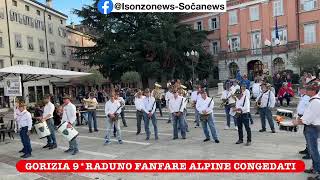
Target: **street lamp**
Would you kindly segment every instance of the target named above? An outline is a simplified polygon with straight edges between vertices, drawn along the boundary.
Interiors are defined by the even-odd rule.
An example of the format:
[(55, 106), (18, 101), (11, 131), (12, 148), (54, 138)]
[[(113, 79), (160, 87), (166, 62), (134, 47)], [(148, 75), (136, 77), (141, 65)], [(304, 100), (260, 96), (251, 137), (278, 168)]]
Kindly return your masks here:
[(192, 65), (192, 82), (194, 82), (195, 76), (194, 78), (195, 74), (195, 70), (194, 63), (196, 63), (198, 58), (199, 58), (199, 53), (196, 51), (192, 50), (190, 53), (188, 52), (185, 53), (186, 56), (191, 59)]

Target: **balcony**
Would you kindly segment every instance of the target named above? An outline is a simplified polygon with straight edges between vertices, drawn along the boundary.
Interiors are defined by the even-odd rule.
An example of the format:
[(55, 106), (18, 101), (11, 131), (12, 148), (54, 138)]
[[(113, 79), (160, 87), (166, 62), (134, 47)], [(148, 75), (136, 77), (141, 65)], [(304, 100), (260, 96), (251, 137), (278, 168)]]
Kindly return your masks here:
[(247, 49), (241, 50), (234, 52), (220, 51), (220, 52), (217, 57), (216, 55), (213, 60), (215, 60), (236, 59), (241, 58), (260, 55), (262, 56), (266, 55), (277, 54), (285, 53), (296, 50), (299, 46), (299, 42), (297, 41), (294, 41), (290, 42), (286, 43), (288, 44), (277, 46), (269, 47), (265, 47), (258, 49)]

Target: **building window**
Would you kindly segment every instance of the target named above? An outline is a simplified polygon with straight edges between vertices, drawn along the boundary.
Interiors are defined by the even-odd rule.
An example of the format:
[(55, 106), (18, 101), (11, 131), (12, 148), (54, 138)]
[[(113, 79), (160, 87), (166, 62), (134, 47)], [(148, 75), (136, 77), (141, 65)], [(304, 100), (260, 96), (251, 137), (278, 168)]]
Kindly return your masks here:
[(287, 43), (287, 30), (284, 28), (279, 28), (278, 31), (279, 38), (280, 39), (276, 40), (276, 32), (274, 29), (272, 32), (272, 36), (271, 34), (272, 40), (272, 45), (282, 45)]
[(55, 54), (55, 47), (54, 42), (49, 42), (50, 54), (53, 55)]
[(51, 15), (48, 15), (48, 19), (51, 20)]
[(202, 21), (198, 21), (200, 22), (196, 22), (195, 27), (196, 30), (201, 31), (203, 27), (202, 25)]
[(305, 11), (309, 11), (315, 9), (317, 5), (316, 3), (318, 2), (315, 0), (301, 0), (301, 10)]
[(22, 43), (21, 34), (15, 34), (15, 38), (16, 48), (22, 48)]
[(211, 18), (209, 21), (210, 30), (220, 29), (219, 28), (219, 18), (217, 17), (213, 17), (215, 18)]
[(63, 57), (67, 56), (66, 55), (66, 49), (65, 45), (61, 45), (61, 52)]
[(36, 10), (37, 15), (41, 16), (39, 15), (41, 15), (40, 10)]
[(262, 47), (261, 38), (261, 32), (254, 32), (252, 33), (251, 34), (251, 44), (252, 54), (261, 54), (261, 45)]
[(29, 64), (31, 66), (35, 66), (35, 62), (34, 61), (30, 61)]
[(36, 101), (35, 96), (35, 87), (31, 86), (29, 86), (28, 89), (28, 94), (29, 98), (28, 98), (30, 103), (35, 102)]
[(4, 38), (0, 37), (0, 48), (3, 48), (4, 47), (3, 43), (3, 39)]
[(33, 39), (33, 37), (29, 37), (28, 35), (27, 40), (28, 46), (28, 50), (34, 50)]
[(12, 5), (17, 7), (17, 1), (16, 0), (12, 0)]
[(39, 41), (39, 48), (40, 52), (44, 52), (45, 51), (44, 44), (44, 40), (43, 39), (39, 39), (38, 43)]
[(22, 60), (18, 60), (17, 63), (19, 65), (23, 65), (23, 61)]
[(51, 67), (52, 69), (56, 69), (56, 64), (54, 63), (52, 63)]
[(228, 41), (230, 50), (232, 52), (240, 50), (240, 37), (238, 36), (234, 36), (229, 38), (229, 43)]
[(219, 42), (217, 41), (213, 41), (212, 44), (212, 53), (213, 55), (217, 55), (219, 52), (219, 48), (220, 50), (219, 46)]
[(53, 24), (48, 24), (48, 30), (50, 34), (53, 34)]
[(30, 7), (27, 5), (25, 5), (25, 9), (26, 11), (30, 11)]
[(229, 14), (229, 25), (234, 25), (238, 23), (237, 10), (232, 10), (234, 11), (231, 11), (227, 14)]
[(63, 24), (63, 20), (60, 20), (60, 24), (62, 25)]
[(249, 11), (250, 9), (250, 21), (255, 21), (259, 20), (260, 16), (259, 18), (259, 6), (252, 6), (254, 7), (250, 7)]
[(44, 62), (40, 62), (39, 64), (39, 68), (40, 67), (44, 68), (45, 67), (45, 63)]
[(304, 43), (307, 44), (315, 43), (316, 41), (316, 24), (307, 24), (309, 25), (304, 25)]
[(282, 16), (284, 14), (283, 11), (283, 0), (275, 0), (273, 3), (273, 16)]

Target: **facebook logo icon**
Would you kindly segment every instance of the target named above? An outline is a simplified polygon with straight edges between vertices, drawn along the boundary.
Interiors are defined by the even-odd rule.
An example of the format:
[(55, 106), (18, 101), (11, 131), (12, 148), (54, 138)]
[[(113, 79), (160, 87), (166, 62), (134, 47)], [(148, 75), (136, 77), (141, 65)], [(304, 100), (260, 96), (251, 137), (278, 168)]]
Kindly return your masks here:
[(113, 4), (112, 0), (100, 0), (97, 5), (98, 11), (103, 14), (107, 14), (111, 13), (111, 12), (113, 9)]

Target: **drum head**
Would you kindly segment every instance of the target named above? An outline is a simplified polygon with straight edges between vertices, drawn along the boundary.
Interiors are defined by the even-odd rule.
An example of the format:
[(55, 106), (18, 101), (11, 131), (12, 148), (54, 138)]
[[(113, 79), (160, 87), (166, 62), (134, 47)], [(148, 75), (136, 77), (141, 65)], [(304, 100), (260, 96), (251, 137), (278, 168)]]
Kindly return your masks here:
[(69, 135), (69, 131), (66, 129), (62, 131), (62, 135), (63, 134), (67, 136)]

